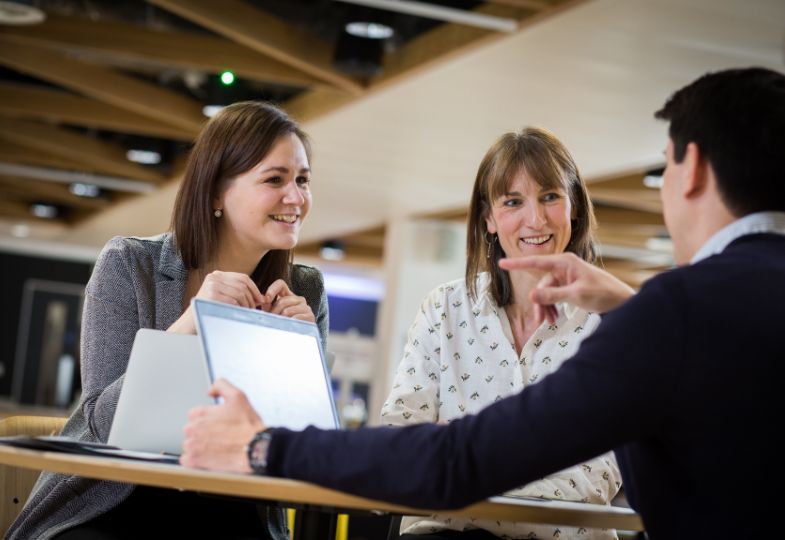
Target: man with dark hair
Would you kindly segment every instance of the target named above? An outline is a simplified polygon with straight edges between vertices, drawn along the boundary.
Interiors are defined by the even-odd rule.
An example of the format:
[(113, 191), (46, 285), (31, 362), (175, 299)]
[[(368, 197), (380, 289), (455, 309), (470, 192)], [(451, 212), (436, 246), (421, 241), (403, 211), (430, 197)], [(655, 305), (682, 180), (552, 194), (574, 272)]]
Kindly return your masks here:
[(710, 162), (717, 177), (719, 191), (727, 207), (738, 217), (765, 209), (785, 209), (785, 182), (774, 181), (782, 178), (782, 162), (785, 152), (785, 112), (781, 102), (785, 87), (785, 81), (782, 74), (766, 69), (752, 68), (731, 70), (703, 76), (690, 85), (676, 92), (654, 116), (660, 119), (670, 121), (669, 136), (674, 146), (675, 162), (682, 163), (689, 142), (695, 142), (700, 149), (702, 157)]
[(606, 314), (598, 329), (556, 373), (475, 415), (441, 425), (338, 431), (267, 429), (240, 392), (222, 380), (211, 391), (226, 398), (223, 405), (193, 410), (187, 428), (182, 463), (189, 466), (249, 472), (258, 471), (305, 480), (368, 497), (428, 508), (455, 508), (532, 481), (610, 449), (615, 449), (628, 495), (652, 539), (703, 538), (756, 538), (780, 535), (781, 487), (785, 480), (781, 463), (784, 345), (781, 328), (785, 303), (785, 177), (781, 164), (785, 149), (785, 75), (764, 69), (742, 69), (708, 74), (676, 93), (657, 116), (671, 121), (662, 194), (666, 224), (672, 235), (676, 261), (683, 266), (653, 278), (635, 296), (617, 279), (569, 254), (504, 260), (500, 265), (510, 271), (540, 272), (544, 277), (532, 296), (546, 316), (552, 303), (564, 301)]

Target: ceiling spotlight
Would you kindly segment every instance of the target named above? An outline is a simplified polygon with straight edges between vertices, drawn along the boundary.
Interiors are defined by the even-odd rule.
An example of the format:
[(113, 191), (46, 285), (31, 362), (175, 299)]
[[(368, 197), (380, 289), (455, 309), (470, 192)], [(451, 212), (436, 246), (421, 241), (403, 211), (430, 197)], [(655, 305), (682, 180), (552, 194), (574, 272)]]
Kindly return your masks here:
[(644, 186), (654, 189), (659, 189), (662, 187), (663, 181), (664, 168), (660, 168), (656, 169), (650, 170), (645, 173), (643, 180)]
[(126, 156), (129, 161), (147, 165), (158, 165), (161, 161), (161, 154), (155, 151), (138, 149), (131, 149), (127, 151)]
[(46, 19), (46, 14), (38, 8), (30, 5), (7, 1), (0, 1), (0, 25), (29, 25), (42, 23)]
[(57, 207), (49, 204), (41, 203), (35, 203), (30, 206), (30, 210), (33, 215), (39, 218), (46, 219), (53, 219), (57, 217), (59, 213)]
[(320, 255), (324, 260), (337, 261), (344, 259), (345, 255), (345, 250), (342, 242), (335, 240), (329, 240), (323, 242), (320, 249)]
[(428, 18), (441, 21), (467, 25), (496, 31), (511, 32), (517, 31), (519, 27), (518, 21), (513, 18), (503, 18), (426, 2), (411, 0), (336, 0), (341, 2), (363, 6), (380, 10), (388, 10), (394, 12)]
[(370, 39), (384, 40), (392, 37), (394, 30), (389, 26), (383, 24), (372, 22), (361, 22), (360, 21), (347, 23), (345, 26), (345, 31), (349, 34), (358, 37)]
[(235, 81), (235, 76), (233, 72), (228, 70), (224, 70), (220, 75), (220, 79), (222, 84), (228, 86), (232, 85)]
[(101, 191), (99, 187), (93, 184), (84, 183), (80, 182), (76, 182), (69, 185), (69, 191), (73, 194), (80, 197), (91, 198), (96, 198), (100, 196)]

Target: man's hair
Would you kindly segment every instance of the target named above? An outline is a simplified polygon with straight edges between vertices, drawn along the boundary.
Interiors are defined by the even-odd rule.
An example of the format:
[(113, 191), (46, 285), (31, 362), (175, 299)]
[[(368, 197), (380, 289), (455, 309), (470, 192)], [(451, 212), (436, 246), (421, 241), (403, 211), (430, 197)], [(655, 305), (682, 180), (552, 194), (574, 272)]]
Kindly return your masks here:
[(760, 211), (785, 211), (785, 90), (785, 75), (762, 67), (728, 70), (707, 74), (673, 94), (661, 109), (654, 114), (656, 118), (670, 121), (669, 134), (674, 146), (674, 159), (678, 163), (684, 159), (687, 145), (691, 142), (697, 145), (701, 154), (711, 165), (717, 179), (719, 193), (728, 209), (737, 217)]

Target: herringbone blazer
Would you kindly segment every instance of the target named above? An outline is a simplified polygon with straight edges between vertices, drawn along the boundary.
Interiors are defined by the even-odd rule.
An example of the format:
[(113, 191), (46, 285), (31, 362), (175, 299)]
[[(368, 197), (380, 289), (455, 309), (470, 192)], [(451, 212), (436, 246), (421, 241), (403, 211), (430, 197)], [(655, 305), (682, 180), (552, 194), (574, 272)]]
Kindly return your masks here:
[[(140, 328), (166, 329), (181, 315), (188, 274), (171, 233), (166, 233), (152, 238), (116, 237), (109, 241), (100, 254), (86, 289), (82, 324), (81, 357), (82, 396), (78, 405), (61, 433), (81, 440), (107, 442), (135, 333)], [(24, 508), (7, 533), (7, 539), (48, 539), (57, 534), (101, 515), (124, 501), (133, 491), (134, 485), (44, 472), (36, 484)], [(328, 310), (321, 272), (311, 267), (296, 264), (292, 270), (291, 289), (297, 294), (304, 297), (315, 315), (321, 334), (324, 349), (328, 327)], [(271, 538), (286, 538), (284, 521), (280, 510), (268, 509), (268, 527)]]

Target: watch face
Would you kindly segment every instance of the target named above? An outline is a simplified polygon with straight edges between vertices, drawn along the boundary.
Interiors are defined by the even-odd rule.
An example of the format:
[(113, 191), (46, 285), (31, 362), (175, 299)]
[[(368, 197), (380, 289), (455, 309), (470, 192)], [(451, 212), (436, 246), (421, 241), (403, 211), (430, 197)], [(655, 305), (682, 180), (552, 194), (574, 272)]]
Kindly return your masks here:
[(248, 452), (249, 466), (257, 473), (262, 473), (266, 472), (267, 460), (267, 453), (271, 436), (269, 432), (265, 431), (257, 434), (249, 445)]

